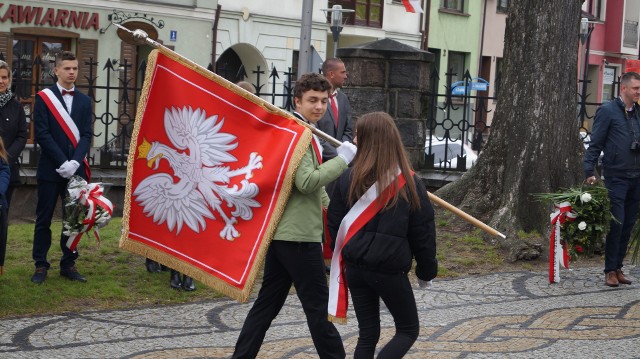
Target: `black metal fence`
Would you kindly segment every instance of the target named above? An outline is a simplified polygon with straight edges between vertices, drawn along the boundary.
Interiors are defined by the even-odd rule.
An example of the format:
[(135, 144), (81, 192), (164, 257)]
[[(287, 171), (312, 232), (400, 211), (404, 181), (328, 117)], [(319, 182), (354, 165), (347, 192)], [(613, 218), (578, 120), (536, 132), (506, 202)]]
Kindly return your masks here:
[[(430, 93), (427, 98), (430, 102), (426, 120), (427, 130), (425, 146), (426, 168), (450, 171), (464, 171), (472, 165), (489, 133), (488, 117), (491, 112), (488, 101), (497, 101), (497, 97), (482, 95), (489, 92), (466, 72), (461, 81), (451, 82), (456, 74), (449, 70), (443, 85), (439, 85), (438, 70), (434, 70), (431, 76)], [(146, 61), (134, 68), (128, 63), (110, 59), (100, 62), (91, 60), (83, 64), (86, 71), (83, 79), (78, 79), (76, 86), (93, 100), (94, 108), (94, 130), (95, 142), (104, 144), (91, 152), (89, 160), (92, 165), (101, 168), (125, 168), (134, 123), (137, 101), (140, 97), (142, 80), (146, 69)], [(288, 111), (293, 109), (292, 92), (295, 74), (290, 67), (281, 73), (274, 67), (268, 72), (258, 67), (254, 72), (256, 95)], [(12, 89), (19, 99), (27, 105), (34, 94), (55, 82), (55, 76), (50, 72), (43, 72), (38, 81), (24, 79), (17, 74), (29, 72), (41, 73), (42, 59), (36, 57), (28, 69), (14, 67)], [(577, 110), (578, 126), (583, 136), (589, 135), (590, 122), (599, 103), (588, 101), (591, 95), (583, 91), (578, 97)], [(39, 153), (38, 146), (35, 142), (27, 160), (22, 161), (24, 166), (36, 166)], [(101, 76), (107, 77), (100, 86), (96, 84)], [(583, 81), (583, 89), (589, 81)], [(30, 111), (27, 116), (32, 119)]]
[[(89, 154), (89, 164), (103, 168), (124, 168), (126, 164), (126, 159), (135, 117), (136, 103), (141, 91), (141, 87), (133, 85), (136, 78), (142, 79), (146, 68), (145, 61), (136, 69), (126, 62), (119, 64), (117, 60), (107, 59), (102, 63), (91, 59), (83, 64), (86, 70), (76, 82), (76, 87), (91, 98), (94, 110), (94, 142), (104, 143)], [(55, 74), (49, 70), (52, 66), (45, 63), (41, 57), (36, 56), (31, 64), (20, 61), (14, 61), (12, 76), (12, 90), (25, 109), (28, 121), (33, 123), (33, 116), (32, 112), (34, 95), (42, 89), (50, 86), (56, 82)], [(37, 165), (40, 152), (39, 146), (34, 139), (33, 146), (28, 150), (29, 155), (20, 159), (23, 166), (30, 167)], [(97, 79), (104, 76), (103, 85), (97, 85)], [(0, 53), (0, 59), (5, 57)]]

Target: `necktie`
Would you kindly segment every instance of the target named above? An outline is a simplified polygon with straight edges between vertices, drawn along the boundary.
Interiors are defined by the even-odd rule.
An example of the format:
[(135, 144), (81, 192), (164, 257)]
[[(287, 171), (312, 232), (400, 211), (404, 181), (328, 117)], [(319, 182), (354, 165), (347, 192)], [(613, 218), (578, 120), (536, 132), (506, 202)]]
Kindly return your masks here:
[(335, 122), (336, 128), (338, 127), (338, 118), (339, 120), (338, 114), (339, 116), (338, 108), (337, 104), (336, 93), (330, 95), (330, 100)]
[(74, 96), (75, 92), (76, 91), (72, 90), (68, 91), (63, 89), (62, 92), (62, 94), (63, 96), (68, 94), (69, 95)]

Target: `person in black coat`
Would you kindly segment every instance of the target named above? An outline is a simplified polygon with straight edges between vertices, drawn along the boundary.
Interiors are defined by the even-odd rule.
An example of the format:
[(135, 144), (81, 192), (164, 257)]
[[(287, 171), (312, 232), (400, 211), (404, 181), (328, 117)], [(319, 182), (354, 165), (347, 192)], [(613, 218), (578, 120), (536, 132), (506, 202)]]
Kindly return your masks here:
[(13, 97), (11, 90), (11, 67), (4, 61), (0, 60), (0, 137), (3, 141), (7, 156), (6, 161), (10, 167), (11, 174), (7, 189), (4, 192), (2, 215), (0, 219), (0, 243), (6, 245), (8, 230), (8, 212), (13, 192), (20, 183), (19, 163), (18, 160), (26, 144), (28, 134), (27, 129), (26, 116), (23, 108), (19, 102)]
[[(32, 253), (36, 270), (30, 281), (41, 284), (46, 278), (50, 264), (46, 258), (52, 239), (50, 226), (58, 197), (63, 199), (66, 193), (69, 178), (75, 174), (90, 182), (90, 172), (86, 159), (93, 136), (92, 125), (94, 119), (90, 98), (75, 89), (75, 83), (78, 72), (78, 62), (74, 54), (66, 50), (57, 55), (54, 72), (57, 77), (57, 83), (50, 87), (39, 92), (35, 98), (34, 115), (35, 139), (42, 149), (36, 173), (38, 187), (33, 249)], [(62, 252), (60, 263), (60, 275), (74, 281), (86, 282), (86, 278), (76, 270), (75, 261), (78, 257), (78, 251), (73, 252), (66, 246), (67, 236), (60, 234), (60, 245)], [(63, 217), (65, 212), (63, 207)]]
[[(346, 279), (359, 325), (359, 335), (353, 358), (373, 358), (380, 335), (380, 299), (382, 299), (395, 320), (396, 334), (380, 351), (379, 358), (400, 358), (406, 354), (418, 337), (419, 325), (416, 303), (408, 276), (414, 257), (416, 261), (415, 273), (422, 288), (437, 275), (436, 240), (434, 212), (427, 195), (426, 189), (418, 177), (413, 174), (398, 131), (391, 116), (383, 112), (376, 112), (363, 115), (357, 120), (354, 141), (359, 147), (351, 166), (338, 180), (331, 198), (328, 210), (328, 224), (332, 240), (344, 244), (341, 250)], [(379, 194), (371, 203), (377, 203), (380, 209), (351, 238), (339, 237), (352, 218), (363, 218), (365, 215), (353, 217), (357, 210), (350, 211), (369, 188), (374, 186), (380, 194), (389, 185), (397, 190), (386, 201)], [(355, 220), (351, 227), (354, 232), (357, 228)], [(403, 186), (401, 176), (406, 182)]]

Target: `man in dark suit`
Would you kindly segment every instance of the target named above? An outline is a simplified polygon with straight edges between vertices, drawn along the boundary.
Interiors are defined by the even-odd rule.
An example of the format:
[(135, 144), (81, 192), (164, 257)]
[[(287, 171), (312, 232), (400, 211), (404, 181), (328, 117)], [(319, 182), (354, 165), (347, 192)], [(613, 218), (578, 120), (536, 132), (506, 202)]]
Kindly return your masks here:
[[(342, 60), (338, 58), (326, 59), (322, 66), (322, 71), (332, 87), (330, 92), (327, 110), (324, 115), (317, 123), (317, 127), (322, 131), (343, 142), (353, 142), (353, 132), (352, 128), (350, 103), (346, 95), (340, 90), (343, 86), (347, 78), (347, 73), (346, 68)], [(327, 141), (321, 140), (322, 148), (322, 158), (323, 162), (328, 161), (337, 156), (336, 148)], [(325, 260), (327, 274), (329, 272), (332, 253), (329, 245), (329, 241), (325, 240), (323, 246), (323, 256)], [(325, 186), (326, 193), (331, 196), (334, 188), (337, 181), (332, 181)]]
[[(350, 103), (346, 95), (340, 90), (343, 86), (347, 78), (347, 72), (344, 63), (338, 58), (326, 59), (322, 66), (322, 72), (329, 81), (332, 86), (327, 110), (325, 114), (317, 124), (318, 128), (322, 131), (343, 142), (353, 142), (353, 132), (352, 128)], [(337, 154), (335, 147), (323, 140), (323, 162), (334, 158)], [(330, 194), (329, 185), (326, 192)]]
[[(86, 157), (93, 137), (92, 124), (93, 115), (90, 98), (74, 89), (78, 71), (78, 62), (74, 54), (66, 50), (57, 55), (54, 71), (58, 83), (38, 93), (35, 100), (34, 115), (35, 139), (42, 149), (37, 169), (38, 197), (33, 248), (32, 253), (36, 270), (30, 281), (40, 284), (45, 280), (50, 264), (47, 260), (47, 253), (51, 245), (52, 235), (50, 227), (54, 211), (58, 198), (64, 199), (68, 180), (71, 176), (78, 175), (89, 181), (90, 174)], [(60, 262), (60, 274), (70, 280), (83, 282), (87, 280), (76, 270), (75, 261), (78, 256), (78, 251), (72, 252), (66, 245), (68, 237), (61, 233), (60, 244), (63, 253)]]

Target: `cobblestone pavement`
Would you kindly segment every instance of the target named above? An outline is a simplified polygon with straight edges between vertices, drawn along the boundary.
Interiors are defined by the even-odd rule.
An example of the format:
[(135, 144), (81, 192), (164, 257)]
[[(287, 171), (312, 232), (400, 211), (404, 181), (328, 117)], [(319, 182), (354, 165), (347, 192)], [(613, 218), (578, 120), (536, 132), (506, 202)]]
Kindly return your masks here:
[[(513, 272), (436, 281), (431, 289), (415, 289), (421, 324), (420, 337), (406, 358), (640, 358), (640, 283), (610, 289), (603, 285), (604, 277), (599, 268), (583, 268), (561, 273), (562, 281), (558, 284), (549, 284), (546, 273)], [(0, 323), (0, 358), (229, 358), (250, 304), (241, 304), (230, 300), (222, 299), (203, 303), (109, 311), (98, 311), (58, 315), (3, 319)], [(298, 299), (292, 294), (267, 334), (259, 358), (317, 358)], [(353, 353), (357, 337), (357, 324), (351, 307), (348, 325), (337, 325), (344, 341), (347, 353)], [(392, 317), (383, 309), (381, 318), (383, 327), (381, 343), (385, 343), (394, 333)], [(640, 281), (640, 267), (625, 268), (630, 275)]]

